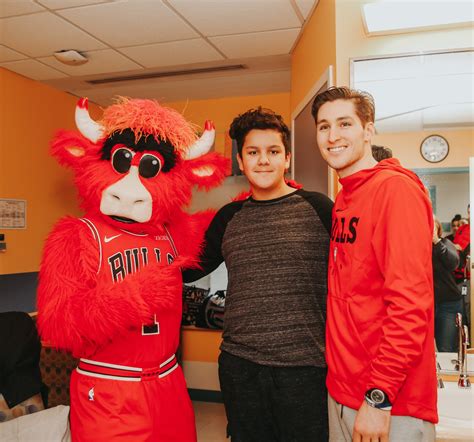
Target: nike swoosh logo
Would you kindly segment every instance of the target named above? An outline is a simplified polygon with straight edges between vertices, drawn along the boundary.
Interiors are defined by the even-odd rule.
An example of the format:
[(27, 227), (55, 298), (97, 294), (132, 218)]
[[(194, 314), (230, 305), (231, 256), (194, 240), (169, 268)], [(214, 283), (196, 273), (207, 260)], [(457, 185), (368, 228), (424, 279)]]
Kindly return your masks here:
[(120, 236), (122, 235), (120, 234), (117, 235), (109, 237), (105, 236), (104, 238), (104, 242), (107, 243)]

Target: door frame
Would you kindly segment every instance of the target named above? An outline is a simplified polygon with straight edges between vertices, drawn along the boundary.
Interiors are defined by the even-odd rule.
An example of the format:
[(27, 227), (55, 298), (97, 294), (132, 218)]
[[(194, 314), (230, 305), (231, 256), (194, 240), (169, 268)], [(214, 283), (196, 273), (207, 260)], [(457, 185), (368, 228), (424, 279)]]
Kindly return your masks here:
[[(330, 64), (317, 81), (312, 86), (307, 93), (304, 98), (300, 101), (291, 114), (291, 179), (295, 179), (295, 121), (298, 116), (310, 102), (314, 100), (315, 96), (322, 86), (326, 83), (328, 88), (334, 86), (334, 67)], [(334, 170), (328, 166), (328, 193), (330, 198), (334, 199), (335, 195), (334, 176)]]

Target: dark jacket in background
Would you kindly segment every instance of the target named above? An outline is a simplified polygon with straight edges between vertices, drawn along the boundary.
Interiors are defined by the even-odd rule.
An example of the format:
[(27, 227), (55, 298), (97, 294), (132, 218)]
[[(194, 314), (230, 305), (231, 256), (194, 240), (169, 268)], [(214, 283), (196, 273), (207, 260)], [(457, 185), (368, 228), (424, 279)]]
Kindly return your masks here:
[(43, 391), (43, 387), (39, 365), (41, 345), (34, 322), (27, 313), (19, 312), (6, 312), (0, 314), (0, 354), (0, 391), (10, 409), (22, 402)]
[(433, 245), (433, 252), (432, 256), (435, 303), (437, 304), (442, 302), (455, 301), (461, 299), (461, 294), (457, 286), (453, 272), (459, 266), (459, 254), (453, 243), (448, 238), (443, 238), (435, 245)]

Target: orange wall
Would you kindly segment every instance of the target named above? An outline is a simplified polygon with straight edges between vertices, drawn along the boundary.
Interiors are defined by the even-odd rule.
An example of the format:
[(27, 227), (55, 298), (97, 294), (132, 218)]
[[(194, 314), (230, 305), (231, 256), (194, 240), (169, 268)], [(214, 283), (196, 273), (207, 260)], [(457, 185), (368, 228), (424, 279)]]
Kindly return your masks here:
[[(0, 70), (0, 198), (21, 199), (27, 200), (27, 228), (22, 230), (0, 229), (5, 235), (8, 252), (0, 254), (0, 274), (31, 272), (38, 270), (42, 248), (46, 236), (55, 221), (66, 214), (79, 214), (77, 200), (70, 173), (59, 166), (49, 154), (49, 143), (55, 131), (60, 128), (74, 129), (74, 111), (77, 98), (73, 96), (1, 68)], [(91, 105), (92, 113), (96, 116), (100, 113), (97, 106)]]
[(335, 0), (320, 0), (316, 8), (311, 17), (305, 26), (303, 33), (292, 54), (291, 65), (291, 110), (293, 111), (305, 97), (312, 87), (319, 79), (330, 65), (336, 65), (336, 35)]
[(288, 93), (235, 97), (228, 97), (216, 99), (175, 102), (169, 102), (165, 104), (182, 113), (190, 121), (202, 127), (207, 119), (212, 120), (216, 127), (216, 139), (215, 150), (222, 153), (224, 152), (224, 143), (225, 135), (228, 131), (231, 122), (237, 115), (257, 106), (261, 106), (269, 108), (282, 116), (288, 125), (290, 122), (290, 97)]
[(190, 361), (209, 362), (213, 363), (217, 362), (220, 351), (219, 349), (222, 339), (222, 332), (217, 330), (183, 329), (181, 342), (182, 348), (182, 356), (183, 360)]

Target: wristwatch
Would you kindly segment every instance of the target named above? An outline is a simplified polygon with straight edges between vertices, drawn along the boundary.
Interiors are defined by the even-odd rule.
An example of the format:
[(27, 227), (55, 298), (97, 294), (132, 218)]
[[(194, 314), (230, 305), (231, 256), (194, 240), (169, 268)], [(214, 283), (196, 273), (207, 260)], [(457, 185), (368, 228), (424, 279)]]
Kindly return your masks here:
[(387, 394), (382, 390), (378, 388), (373, 388), (368, 390), (365, 394), (365, 400), (369, 406), (382, 410), (389, 411), (392, 409), (392, 405), (388, 398)]

